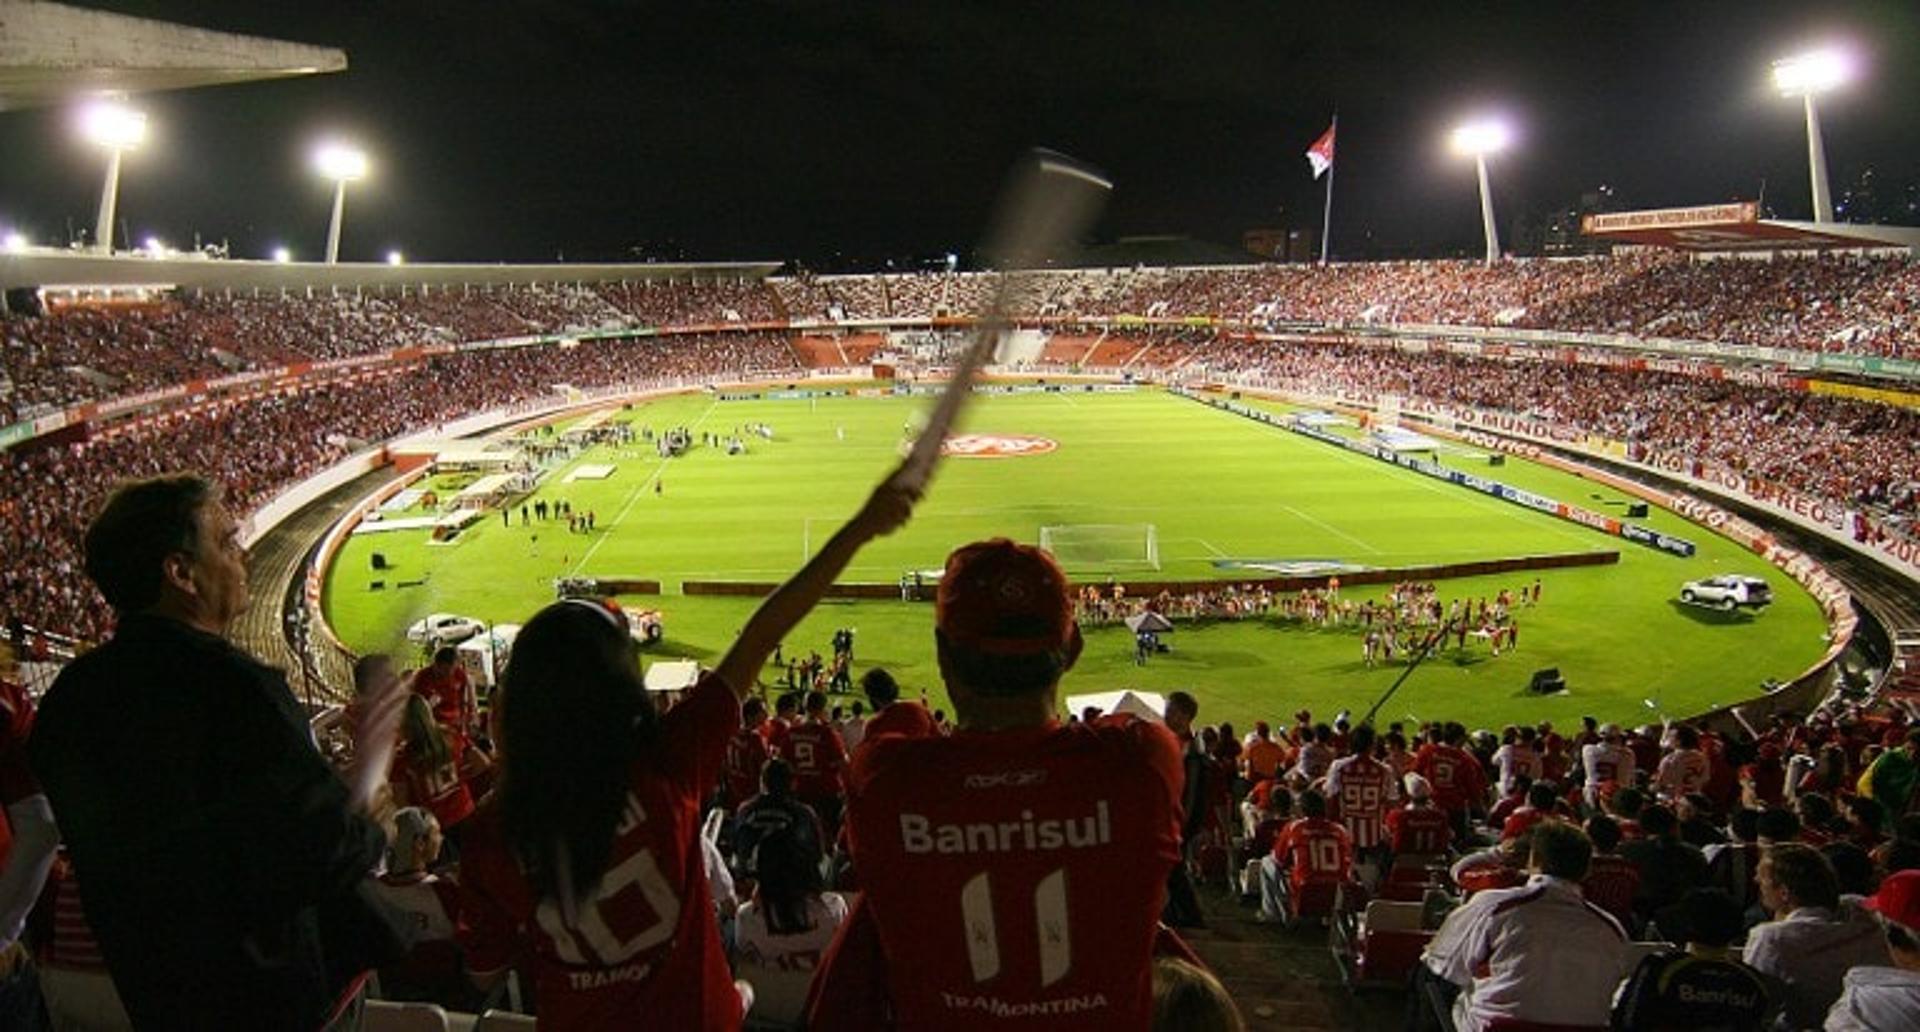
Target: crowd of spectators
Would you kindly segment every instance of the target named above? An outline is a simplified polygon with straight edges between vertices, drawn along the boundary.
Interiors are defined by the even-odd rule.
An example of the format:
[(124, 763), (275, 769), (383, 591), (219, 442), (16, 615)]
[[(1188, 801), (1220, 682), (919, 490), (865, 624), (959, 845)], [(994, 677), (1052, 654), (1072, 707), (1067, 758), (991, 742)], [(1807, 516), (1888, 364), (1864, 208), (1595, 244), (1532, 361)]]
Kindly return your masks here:
[[(495, 1001), (501, 977), (518, 968), (545, 1018), (567, 1027), (619, 1027), (632, 998), (600, 989), (644, 981), (650, 1007), (703, 1006), (721, 1028), (745, 1015), (779, 1028), (824, 1015), (868, 1014), (881, 989), (900, 1007), (947, 960), (956, 978), (980, 978), (982, 960), (963, 944), (997, 932), (986, 864), (1007, 878), (1039, 850), (1112, 881), (1116, 900), (1164, 899), (1166, 924), (1191, 925), (1179, 885), (1208, 880), (1234, 887), (1270, 921), (1347, 920), (1369, 898), (1419, 900), (1431, 935), (1408, 997), (1411, 1028), (1914, 1028), (1920, 1005), (1920, 713), (1895, 705), (1834, 702), (1765, 722), (1537, 725), (1474, 729), (1457, 719), (1375, 727), (1275, 708), (1244, 736), (1230, 724), (1201, 725), (1192, 696), (1170, 696), (1161, 730), (1086, 710), (1054, 723), (1054, 685), (1079, 652), (1076, 612), (1095, 622), (1121, 613), (1124, 595), (1070, 587), (1051, 561), (1009, 542), (978, 543), (955, 553), (935, 611), (942, 651), (942, 670), (964, 721), (957, 733), (870, 665), (859, 679), (871, 718), (837, 708), (818, 683), (770, 699), (754, 687), (780, 669), (777, 648), (857, 547), (836, 536), (809, 568), (772, 596), (711, 676), (666, 710), (586, 722), (615, 696), (639, 707), (640, 691), (625, 614), (601, 599), (556, 602), (529, 622), (507, 667), (504, 709), (491, 713), (448, 649), (405, 678), (404, 702), (384, 702), (398, 674), (381, 656), (355, 670), (363, 706), (404, 712), (384, 794), (354, 792), (387, 835), (387, 857), (368, 889), (413, 918), (410, 953), (380, 961), (382, 992), (472, 1011)], [(1125, 904), (1074, 912), (1070, 948), (1064, 874), (1035, 889), (1042, 945), (1025, 976), (1066, 978), (1065, 954), (1105, 972), (1107, 993), (1191, 958), (1168, 932), (1155, 942)], [(1203, 618), (1285, 609), (1304, 619), (1436, 623), (1447, 611), (1433, 585), (1408, 581), (1370, 598), (1328, 587), (1287, 601), (1245, 589), (1147, 602)], [(570, 853), (506, 852), (515, 806), (546, 806), (582, 783), (573, 749), (612, 774), (586, 780), (612, 802), (589, 809), (616, 837), (587, 861), (588, 892), (565, 888)], [(445, 391), (482, 360), (502, 383), (522, 382), (553, 355), (521, 349), (425, 362), (412, 375)], [(626, 978), (621, 940), (591, 933), (640, 916), (675, 945)], [(315, 419), (323, 427), (383, 398), (340, 394), (279, 400), (289, 408), (335, 406)], [(850, 525), (867, 537), (903, 517), (884, 487)], [(582, 345), (567, 372), (584, 380), (633, 361)], [(59, 903), (75, 876), (63, 865), (46, 904), (72, 927), (106, 913)], [(64, 783), (100, 760), (39, 745), (34, 761), (58, 759)], [(731, 358), (697, 336), (647, 341), (657, 350)], [(538, 765), (559, 781), (515, 802), (508, 785)], [(1046, 684), (1043, 694), (975, 693), (974, 683)], [(1111, 922), (1142, 933), (1137, 941), (1080, 934)], [(905, 874), (973, 878), (949, 894)], [(912, 944), (913, 957), (880, 957), (877, 935)], [(1001, 778), (1042, 770), (1009, 805)], [(841, 630), (829, 647), (855, 668), (853, 634)], [(260, 485), (241, 476), (229, 497), (239, 512)], [(1496, 606), (1537, 602), (1538, 586), (1503, 593)], [(1108, 766), (1099, 778), (1063, 776), (1089, 757)], [(356, 750), (345, 783), (351, 787), (376, 751)], [(64, 711), (63, 733), (103, 726)], [(654, 962), (687, 965), (684, 982), (651, 970)], [(262, 426), (249, 423), (221, 445), (237, 449)], [(1009, 1006), (945, 996), (944, 1008)], [(178, 598), (199, 576), (163, 581)], [(93, 981), (84, 992), (95, 1004), (112, 983)], [(600, 753), (595, 737), (641, 752)], [(281, 418), (259, 403), (240, 418)], [(1234, 1028), (1230, 999), (1210, 1004)], [(1107, 854), (1134, 849), (1139, 869)], [(1065, 996), (1096, 1012), (1092, 994)], [(914, 974), (889, 979), (889, 960)]]
[(795, 368), (795, 359), (778, 334), (727, 333), (584, 343), (572, 348), (513, 348), (448, 354), (311, 389), (280, 393), (169, 413), (111, 435), (68, 445), (0, 452), (0, 583), (8, 610), (35, 626), (95, 641), (107, 628), (107, 610), (78, 574), (78, 544), (85, 518), (116, 481), (184, 468), (217, 470), (237, 513), (250, 513), (278, 492), (372, 442), (435, 426), (459, 415), (538, 398), (562, 383), (583, 389), (656, 383), (704, 383), (735, 375), (772, 375)]
[[(1242, 739), (1226, 726), (1200, 731), (1209, 759), (1209, 832), (1219, 855), (1239, 854), (1245, 898), (1274, 921), (1330, 915), (1338, 887), (1352, 910), (1369, 895), (1425, 902), (1430, 939), (1411, 999), (1409, 1028), (1604, 1027), (1625, 1028), (1905, 1028), (1920, 1018), (1920, 978), (1912, 974), (1912, 934), (1920, 915), (1920, 818), (1912, 812), (1920, 729), (1905, 711), (1829, 706), (1809, 716), (1724, 734), (1685, 724), (1623, 728), (1587, 719), (1579, 729), (1541, 725), (1469, 732), (1459, 721), (1363, 728), (1295, 713), (1292, 726), (1262, 722)], [(1687, 956), (1721, 965), (1683, 972), (1672, 966), (1684, 946)], [(1741, 1006), (1703, 988), (1739, 987)]]
[[(1012, 293), (1013, 311), (1023, 315), (1176, 317), (1205, 316), (1251, 322), (1396, 323), (1498, 326), (1619, 334), (1897, 357), (1915, 357), (1920, 327), (1920, 263), (1911, 258), (1843, 256), (1701, 259), (1647, 251), (1618, 257), (1511, 261), (1489, 267), (1475, 261), (1425, 261), (1331, 265), (1256, 265), (1216, 268), (1093, 270), (1023, 274)], [(995, 285), (990, 274), (952, 272), (860, 277), (775, 279), (771, 283), (798, 317), (863, 319), (914, 318), (982, 312)]]
[[(1796, 257), (1702, 261), (1654, 253), (1620, 257), (1506, 262), (1492, 267), (1463, 261), (1040, 272), (1017, 278), (1009, 295), (1010, 310), (1026, 316), (1211, 316), (1240, 321), (1363, 322), (1503, 326), (1611, 333), (1910, 358), (1920, 337), (1920, 265), (1910, 258)], [(49, 315), (0, 317), (0, 420), (7, 421), (87, 400), (119, 396), (243, 370), (365, 354), (406, 346), (638, 326), (707, 326), (795, 319), (913, 319), (983, 313), (1000, 283), (992, 273), (954, 272), (697, 282), (644, 281), (299, 297), (196, 297), (106, 308), (74, 307)]]
[[(0, 419), (88, 398), (114, 396), (293, 361), (354, 356), (401, 346), (625, 323), (723, 325), (827, 303), (858, 317), (872, 304), (894, 317), (982, 307), (996, 280), (981, 273), (921, 273), (883, 277), (804, 277), (763, 282), (631, 283), (381, 295), (247, 298), (204, 296), (144, 305), (69, 308), (49, 315), (0, 319), (8, 393), (0, 397)], [(1920, 497), (1920, 417), (1911, 409), (1754, 383), (1618, 367), (1342, 345), (1295, 346), (1220, 338), (1197, 330), (1143, 337), (1144, 348), (1121, 348), (1138, 364), (1334, 397), (1399, 396), (1410, 410), (1481, 409), (1535, 418), (1572, 440), (1592, 433), (1626, 442), (1636, 457), (1684, 456), (1694, 474), (1751, 476), (1797, 493), (1885, 516), (1885, 533), (1903, 533)], [(1909, 260), (1840, 258), (1705, 262), (1646, 255), (1617, 259), (1479, 265), (1436, 262), (1324, 268), (1287, 266), (1210, 270), (1106, 270), (1037, 273), (1022, 289), (1020, 308), (1070, 305), (1085, 314), (1143, 311), (1295, 315), (1329, 319), (1363, 318), (1366, 299), (1402, 307), (1386, 317), (1404, 321), (1548, 321), (1603, 329), (1662, 334), (1676, 326), (1670, 308), (1699, 301), (1684, 321), (1687, 334), (1737, 334), (1750, 323), (1832, 327), (1869, 309), (1895, 330), (1903, 326), (1915, 268)], [(0, 511), (11, 605), (62, 628), (93, 634), (100, 626), (60, 566), (71, 561), (72, 509), (50, 503), (46, 485), (79, 483), (96, 495), (110, 475), (198, 464), (220, 453), (242, 500), (254, 503), (359, 443), (446, 418), (449, 396), (465, 410), (512, 400), (560, 381), (592, 387), (655, 377), (688, 380), (774, 375), (802, 364), (779, 333), (722, 332), (651, 347), (595, 344), (566, 349), (555, 362), (520, 349), (434, 360), (423, 372), (382, 383), (342, 381), (307, 391), (296, 404), (279, 395), (213, 404), (77, 446), (7, 454), (0, 467), (9, 488)], [(1792, 320), (1754, 299), (1794, 297)], [(45, 562), (27, 563), (39, 541), (54, 541)], [(227, 450), (232, 443), (265, 440), (282, 447)]]
[(1637, 456), (1689, 456), (1702, 473), (1723, 471), (1756, 478), (1851, 509), (1866, 509), (1909, 520), (1920, 500), (1920, 457), (1910, 445), (1920, 431), (1920, 411), (1845, 397), (1663, 372), (1557, 362), (1513, 360), (1345, 345), (1285, 346), (1265, 342), (1223, 342), (1190, 362), (1187, 370), (1221, 377), (1243, 378), (1290, 391), (1356, 399), (1396, 394), (1410, 410), (1480, 409), (1536, 418), (1572, 441), (1593, 433), (1629, 444)]
[(712, 326), (776, 319), (772, 297), (763, 283), (645, 281), (578, 285), (537, 285), (502, 288), (449, 288), (394, 294), (224, 296), (209, 294), (139, 303), (64, 306), (44, 315), (0, 315), (0, 424), (82, 402), (130, 395), (198, 380), (303, 362), (364, 356), (406, 347), (632, 327)]

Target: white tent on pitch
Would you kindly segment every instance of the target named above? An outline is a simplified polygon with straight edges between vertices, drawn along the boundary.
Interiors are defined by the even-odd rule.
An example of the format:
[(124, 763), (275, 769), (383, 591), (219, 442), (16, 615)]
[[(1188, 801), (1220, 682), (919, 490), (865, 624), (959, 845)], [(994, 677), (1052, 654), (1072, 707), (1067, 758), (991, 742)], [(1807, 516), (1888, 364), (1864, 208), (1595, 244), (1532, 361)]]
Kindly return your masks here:
[(1065, 702), (1067, 712), (1074, 714), (1083, 713), (1089, 706), (1098, 709), (1102, 715), (1124, 713), (1155, 722), (1162, 722), (1166, 705), (1165, 697), (1157, 693), (1141, 691), (1123, 690), (1119, 691), (1069, 696)]

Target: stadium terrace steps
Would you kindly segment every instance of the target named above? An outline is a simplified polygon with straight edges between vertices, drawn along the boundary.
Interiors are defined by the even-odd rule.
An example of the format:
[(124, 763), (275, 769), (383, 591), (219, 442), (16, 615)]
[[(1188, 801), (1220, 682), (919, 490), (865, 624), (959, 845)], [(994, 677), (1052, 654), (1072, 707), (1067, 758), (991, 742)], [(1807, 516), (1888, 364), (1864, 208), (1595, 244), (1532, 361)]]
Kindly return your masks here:
[(1182, 930), (1180, 934), (1220, 979), (1241, 1010), (1250, 1029), (1337, 1029), (1398, 1027), (1403, 1017), (1404, 999), (1396, 993), (1353, 995), (1344, 988), (1328, 947), (1328, 930), (1314, 922), (1290, 929), (1255, 921), (1253, 910), (1243, 905), (1236, 896), (1217, 886), (1201, 886), (1198, 893), (1208, 924), (1204, 929)]
[(846, 365), (845, 356), (835, 338), (809, 335), (795, 336), (792, 342), (792, 348), (798, 358), (801, 365), (806, 368), (828, 368)]
[[(288, 645), (284, 616), (289, 593), (304, 590), (302, 573), (307, 552), (330, 527), (396, 473), (390, 465), (358, 477), (304, 507), (261, 537), (249, 550), (248, 567), (249, 603), (231, 631), (235, 644), (262, 661), (285, 670), (297, 695), (302, 695), (302, 663)], [(351, 684), (344, 671), (321, 671), (321, 683), (313, 686), (322, 697), (340, 696), (333, 701), (344, 701)]]
[(1058, 365), (1077, 365), (1091, 349), (1097, 339), (1080, 335), (1056, 333), (1050, 337), (1042, 350), (1039, 361), (1047, 364)]
[(1131, 358), (1146, 350), (1149, 345), (1143, 344), (1138, 338), (1104, 338), (1091, 350), (1083, 361), (1082, 365), (1095, 368), (1115, 368), (1127, 365)]

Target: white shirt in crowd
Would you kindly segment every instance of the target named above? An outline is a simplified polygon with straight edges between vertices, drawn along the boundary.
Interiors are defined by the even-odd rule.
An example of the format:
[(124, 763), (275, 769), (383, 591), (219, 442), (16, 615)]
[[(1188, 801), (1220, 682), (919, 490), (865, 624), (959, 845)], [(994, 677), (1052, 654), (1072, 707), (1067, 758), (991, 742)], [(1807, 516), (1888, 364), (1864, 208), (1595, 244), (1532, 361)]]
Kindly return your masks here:
[(841, 721), (838, 726), (846, 751), (850, 754), (864, 740), (867, 718), (864, 714), (860, 716), (851, 716)]
[(1464, 1032), (1483, 1029), (1496, 1018), (1514, 1018), (1536, 1023), (1579, 1026), (1606, 1026), (1615, 990), (1629, 972), (1631, 956), (1625, 933), (1614, 919), (1585, 900), (1577, 883), (1537, 873), (1521, 888), (1481, 891), (1446, 919), (1423, 958), (1432, 971), (1464, 988), (1454, 1007), (1455, 1025)]
[(1492, 758), (1499, 771), (1498, 792), (1503, 797), (1511, 793), (1513, 780), (1516, 774), (1524, 774), (1536, 781), (1544, 777), (1544, 765), (1538, 753), (1533, 749), (1515, 742), (1502, 745)]
[(1893, 1032), (1897, 1030), (1920, 1029), (1920, 972), (1879, 966), (1860, 966), (1847, 971), (1841, 997), (1829, 1011), (1824, 1028), (1828, 1032)]
[(848, 906), (841, 895), (827, 891), (807, 903), (811, 929), (787, 935), (774, 935), (769, 931), (764, 913), (756, 900), (743, 905), (736, 916), (736, 973), (756, 990), (750, 1020), (791, 1026), (801, 1021), (813, 972), (847, 916)]
[(1590, 805), (1593, 801), (1595, 788), (1601, 781), (1612, 780), (1622, 785), (1632, 785), (1634, 780), (1636, 762), (1632, 751), (1623, 745), (1604, 741), (1585, 745), (1580, 752)]
[(1704, 753), (1697, 749), (1683, 749), (1669, 753), (1662, 759), (1655, 777), (1654, 786), (1661, 795), (1674, 798), (1701, 791), (1708, 781), (1710, 774), (1710, 764)]
[(1840, 996), (1847, 971), (1860, 966), (1888, 966), (1891, 961), (1880, 926), (1870, 913), (1844, 903), (1839, 911), (1822, 907), (1800, 907), (1781, 920), (1762, 923), (1749, 932), (1742, 959), (1757, 970), (1784, 983), (1780, 995), (1786, 1025), (1796, 1029), (1818, 1027)]

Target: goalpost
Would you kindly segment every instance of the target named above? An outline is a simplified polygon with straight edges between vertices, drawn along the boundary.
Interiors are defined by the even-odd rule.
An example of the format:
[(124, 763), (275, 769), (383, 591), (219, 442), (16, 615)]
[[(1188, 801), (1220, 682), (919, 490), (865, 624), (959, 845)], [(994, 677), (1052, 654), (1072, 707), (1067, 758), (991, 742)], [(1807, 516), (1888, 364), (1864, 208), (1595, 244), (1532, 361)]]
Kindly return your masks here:
[(1050, 552), (1067, 571), (1156, 570), (1161, 569), (1156, 526), (1150, 523), (1131, 524), (1068, 524), (1041, 526), (1038, 546)]

